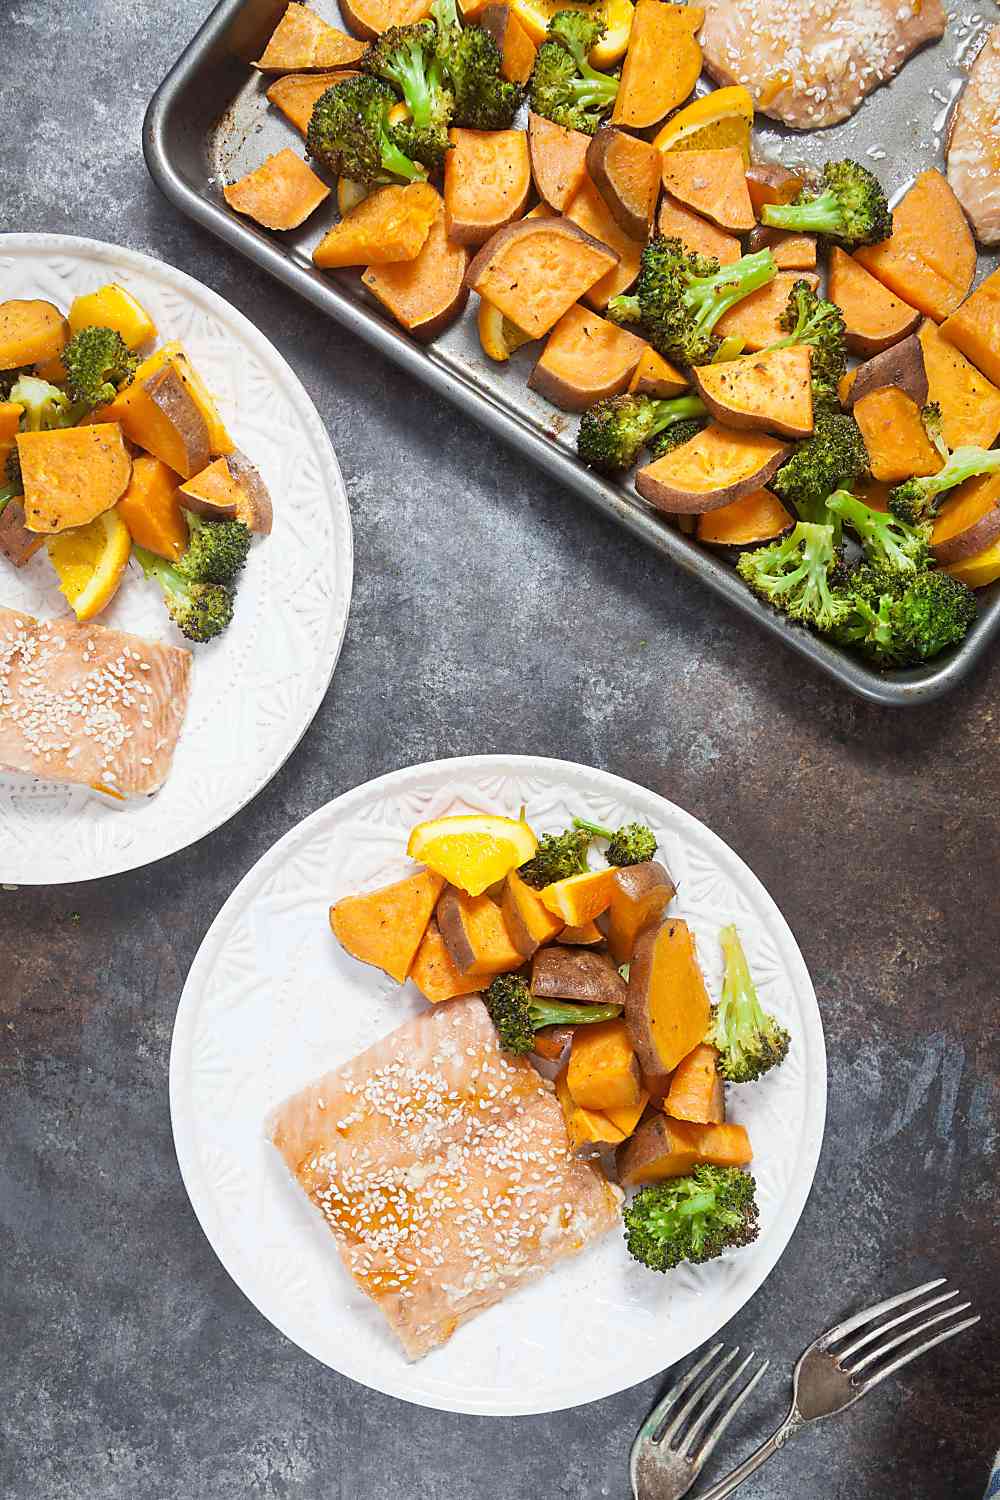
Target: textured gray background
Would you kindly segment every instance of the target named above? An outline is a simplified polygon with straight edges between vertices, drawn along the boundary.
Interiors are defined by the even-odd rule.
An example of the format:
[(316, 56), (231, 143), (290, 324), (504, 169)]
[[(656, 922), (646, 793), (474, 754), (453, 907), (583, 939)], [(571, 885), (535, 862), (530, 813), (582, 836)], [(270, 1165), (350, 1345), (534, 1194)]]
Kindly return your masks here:
[(626, 1446), (658, 1383), (570, 1413), (506, 1423), (425, 1412), (361, 1390), (299, 1354), (246, 1303), (211, 1254), (187, 1204), (172, 1152), (165, 1083), (171, 1025), (183, 978), (208, 925), (235, 883), (274, 840), (327, 799), (369, 777), (418, 759), (488, 750), (535, 752), (591, 762), (654, 787), (712, 825), (769, 884), (800, 940), (825, 1012), (831, 1080), (827, 1136), (814, 1192), (788, 1253), (727, 1335), (769, 1351), (777, 1364), (723, 1455), (732, 1459), (783, 1409), (785, 1373), (804, 1342), (847, 1308), (939, 1272), (959, 1279), (987, 1320), (835, 1424), (798, 1441), (743, 1492), (751, 1500), (817, 1496), (965, 1500), (979, 1496), (1000, 1426), (996, 1402), (998, 1034), (996, 1015), (998, 661), (947, 702), (903, 717), (853, 702), (521, 462), (170, 210), (147, 179), (138, 144), (147, 97), (206, 12), (205, 0), (185, 0), (150, 11), (123, 0), (6, 0), (0, 47), (0, 228), (89, 234), (153, 253), (198, 277), (249, 314), (288, 357), (312, 393), (340, 454), (356, 524), (356, 587), (347, 643), (329, 696), (298, 751), (257, 803), (204, 843), (144, 872), (95, 885), (0, 893), (0, 1426), (0, 1494), (9, 1500), (226, 1500), (252, 1495), (313, 1500), (526, 1500), (541, 1496), (626, 1500)]

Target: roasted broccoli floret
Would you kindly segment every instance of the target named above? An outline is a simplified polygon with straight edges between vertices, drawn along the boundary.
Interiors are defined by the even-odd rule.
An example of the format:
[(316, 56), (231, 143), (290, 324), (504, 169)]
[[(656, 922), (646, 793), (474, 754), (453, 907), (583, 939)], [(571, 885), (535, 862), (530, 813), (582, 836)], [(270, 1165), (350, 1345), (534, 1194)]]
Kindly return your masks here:
[(226, 629), (233, 617), (233, 599), (228, 590), (220, 584), (192, 581), (171, 564), (140, 546), (133, 546), (133, 552), (147, 578), (155, 579), (162, 589), (168, 613), (185, 637), (196, 642), (207, 642)]
[(392, 140), (407, 156), (433, 169), (440, 166), (449, 147), (447, 132), (454, 108), (453, 96), (443, 81), (443, 69), (436, 55), (437, 29), (433, 22), (427, 21), (411, 25), (391, 27), (370, 45), (360, 64), (367, 73), (381, 78), (399, 88), (410, 113), (409, 121), (388, 127)]
[(587, 872), (587, 853), (591, 840), (588, 834), (578, 829), (570, 829), (559, 835), (542, 834), (534, 857), (519, 868), (518, 873), (526, 883), (536, 889), (541, 889), (553, 882)]
[(575, 817), (573, 821), (574, 828), (584, 831), (591, 837), (599, 837), (608, 841), (605, 857), (609, 866), (628, 866), (652, 860), (657, 850), (657, 841), (652, 829), (647, 825), (636, 822), (625, 825), (616, 831), (582, 818)]
[(547, 37), (538, 50), (530, 84), (531, 107), (537, 113), (566, 128), (593, 135), (615, 102), (619, 86), (619, 78), (594, 69), (588, 62), (588, 54), (607, 29), (601, 19), (581, 12), (561, 11), (555, 15), (549, 25)]
[(628, 468), (635, 462), (639, 452), (660, 431), (674, 424), (706, 415), (706, 408), (700, 397), (688, 396), (661, 400), (642, 395), (625, 393), (601, 400), (583, 414), (578, 434), (578, 454), (585, 462), (602, 472), (610, 473)]
[(247, 561), (252, 539), (251, 532), (244, 522), (236, 520), (206, 520), (192, 512), (185, 512), (190, 534), (188, 546), (180, 560), (175, 565), (177, 572), (190, 582), (225, 584), (233, 584)]
[(396, 100), (393, 90), (383, 79), (365, 74), (348, 78), (329, 87), (315, 102), (307, 131), (307, 149), (312, 156), (332, 173), (365, 185), (401, 178), (409, 181), (426, 177), (425, 168), (408, 157), (393, 141), (387, 121), (389, 111)]
[(743, 1247), (755, 1241), (759, 1232), (755, 1178), (734, 1167), (697, 1166), (691, 1175), (641, 1188), (623, 1210), (626, 1246), (631, 1256), (653, 1271), (667, 1272), (683, 1262), (701, 1263), (719, 1257), (726, 1249)]
[(964, 639), (978, 611), (975, 596), (968, 587), (944, 572), (930, 571), (914, 575), (886, 566), (863, 563), (850, 571), (843, 588), (851, 609), (836, 631), (836, 639), (859, 650), (883, 666), (918, 665)]
[(89, 410), (113, 400), (119, 388), (131, 380), (138, 366), (138, 357), (130, 352), (118, 331), (106, 327), (88, 326), (78, 330), (69, 341), (61, 356), (66, 371), (68, 392), (74, 402)]
[(884, 191), (875, 176), (866, 168), (851, 160), (828, 163), (824, 168), (821, 189), (817, 194), (805, 188), (792, 204), (766, 204), (762, 212), (762, 222), (766, 225), (795, 232), (814, 233), (849, 250), (860, 246), (884, 241), (892, 234), (892, 217)]
[(72, 426), (78, 415), (65, 392), (41, 378), (29, 375), (21, 377), (12, 387), (9, 399), (24, 408), (21, 420), (23, 430), (32, 431), (50, 430)]
[(930, 549), (930, 528), (925, 522), (914, 527), (890, 514), (875, 510), (845, 490), (838, 490), (827, 499), (828, 509), (853, 531), (858, 538), (868, 561), (878, 564), (883, 563), (904, 572), (924, 571), (932, 561)]
[(694, 438), (707, 424), (707, 419), (690, 419), (675, 423), (659, 432), (648, 444), (648, 450), (652, 460), (661, 457)]
[(900, 521), (911, 526), (916, 526), (929, 520), (936, 512), (940, 496), (969, 478), (1000, 469), (1000, 449), (987, 450), (973, 446), (964, 446), (955, 450), (941, 469), (931, 476), (910, 479), (892, 489), (888, 501), (890, 512)]
[(789, 1046), (789, 1033), (761, 1006), (740, 938), (735, 925), (728, 925), (719, 933), (725, 966), (720, 1003), (714, 1007), (706, 1041), (718, 1049), (717, 1068), (723, 1077), (733, 1083), (751, 1082), (784, 1060)]
[(10, 401), (10, 393), (13, 386), (23, 377), (32, 373), (33, 366), (25, 366), (0, 370), (0, 401)]
[(657, 236), (644, 248), (634, 294), (612, 297), (606, 312), (614, 322), (639, 323), (655, 348), (663, 355), (692, 366), (710, 362), (720, 343), (712, 332), (719, 319), (733, 305), (774, 278), (777, 268), (769, 248), (744, 257), (722, 268), (717, 260), (687, 253), (680, 239)]
[(788, 536), (765, 547), (742, 553), (736, 563), (739, 573), (757, 595), (794, 619), (811, 625), (821, 632), (828, 632), (846, 616), (848, 604), (835, 589), (835, 570), (841, 565), (833, 526), (800, 521)]
[(501, 53), (494, 38), (482, 27), (461, 25), (455, 0), (434, 0), (431, 12), (437, 31), (436, 54), (439, 66), (454, 99), (453, 122), (457, 126), (482, 130), (498, 130), (510, 127), (523, 99), (523, 91), (520, 86), (501, 77)]
[(551, 1025), (577, 1025), (613, 1019), (621, 1014), (622, 1007), (618, 1005), (562, 1002), (533, 997), (527, 982), (517, 974), (497, 975), (489, 984), (482, 997), (498, 1034), (502, 1050), (523, 1055), (533, 1049), (535, 1031)]
[(782, 499), (794, 505), (801, 519), (826, 524), (831, 520), (826, 503), (828, 496), (840, 487), (848, 488), (869, 471), (869, 456), (859, 427), (853, 416), (840, 413), (821, 412), (816, 419), (813, 435), (796, 445), (792, 455), (775, 476), (771, 486)]
[(838, 385), (847, 368), (847, 350), (844, 318), (841, 309), (835, 304), (818, 296), (808, 282), (800, 279), (793, 284), (786, 307), (779, 320), (782, 327), (788, 331), (788, 336), (769, 347), (776, 348), (804, 345), (811, 346), (811, 376), (814, 410), (839, 411)]
[(23, 484), (18, 451), (15, 444), (7, 457), (0, 479), (0, 515), (11, 500), (23, 494)]

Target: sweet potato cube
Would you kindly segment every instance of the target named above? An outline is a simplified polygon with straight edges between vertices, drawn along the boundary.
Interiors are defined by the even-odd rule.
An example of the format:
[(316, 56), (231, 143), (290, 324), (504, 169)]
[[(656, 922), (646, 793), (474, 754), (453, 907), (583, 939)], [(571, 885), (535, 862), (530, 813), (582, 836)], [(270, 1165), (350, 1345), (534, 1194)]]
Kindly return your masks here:
[(589, 174), (564, 210), (565, 216), (588, 235), (605, 246), (617, 256), (617, 263), (583, 294), (583, 300), (598, 311), (603, 310), (612, 297), (627, 290), (638, 275), (644, 242), (633, 238), (619, 225)]
[(597, 871), (589, 871), (554, 883), (544, 888), (541, 894), (545, 907), (568, 925), (579, 926), (599, 916), (610, 906), (614, 890), (614, 868)]
[(927, 436), (918, 407), (911, 397), (897, 387), (887, 386), (868, 392), (855, 403), (853, 411), (868, 450), (873, 479), (896, 484), (912, 476), (926, 476), (937, 472), (941, 465), (940, 455)]
[(233, 209), (269, 229), (287, 231), (300, 226), (329, 195), (330, 189), (292, 149), (284, 148), (269, 157), (258, 167), (234, 183), (222, 186), (225, 200)]
[(620, 1107), (609, 1108), (602, 1112), (609, 1121), (627, 1137), (634, 1132), (644, 1112), (649, 1101), (649, 1093), (643, 1089), (637, 1102), (632, 1105)]
[(629, 392), (665, 399), (684, 394), (690, 382), (687, 376), (648, 345), (643, 351), (628, 386)]
[(118, 511), (135, 543), (170, 561), (178, 561), (188, 546), (190, 535), (181, 507), (178, 495), (179, 476), (159, 459), (142, 453), (134, 459), (128, 487), (118, 503)]
[(276, 106), (302, 135), (306, 135), (315, 103), (327, 89), (354, 75), (350, 72), (328, 72), (324, 73), (302, 74), (290, 73), (275, 80), (266, 91), (268, 100)]
[(494, 306), (533, 339), (545, 335), (574, 302), (599, 283), (603, 283), (619, 259), (617, 252), (564, 218), (533, 217), (505, 227), (483, 246), (467, 270), (466, 284)]
[(672, 1076), (669, 1089), (663, 1105), (664, 1111), (674, 1118), (699, 1123), (723, 1123), (725, 1119), (725, 1099), (723, 1082), (717, 1068), (718, 1050), (710, 1044), (701, 1043), (679, 1063)]
[(631, 959), (637, 936), (643, 928), (658, 923), (663, 911), (676, 894), (676, 887), (664, 866), (656, 860), (616, 868), (607, 929), (608, 947), (616, 965), (622, 965)]
[(482, 986), (474, 977), (464, 975), (454, 966), (436, 921), (432, 916), (411, 966), (409, 977), (429, 1002), (436, 1003), (476, 992)]
[(689, 208), (701, 214), (722, 229), (736, 235), (747, 233), (754, 228), (756, 221), (746, 182), (744, 155), (738, 146), (704, 151), (676, 150), (663, 152), (662, 177), (664, 189)]
[(313, 263), (324, 269), (381, 264), (413, 260), (423, 248), (440, 208), (440, 199), (435, 189), (426, 183), (415, 182), (404, 186), (390, 185), (377, 189), (364, 198), (330, 229), (313, 251)]
[(923, 352), (929, 390), (928, 401), (940, 404), (942, 416), (942, 437), (951, 450), (967, 445), (991, 448), (1000, 432), (1000, 390), (975, 368), (955, 344), (949, 341), (933, 321), (925, 320), (918, 335)]
[(520, 968), (524, 958), (511, 941), (499, 906), (487, 895), (471, 896), (455, 887), (447, 885), (441, 895), (436, 914), (441, 934), (450, 957), (457, 970), (467, 976), (490, 976)]
[(556, 937), (564, 925), (561, 918), (549, 911), (542, 899), (541, 892), (528, 885), (515, 870), (507, 876), (501, 901), (501, 909), (511, 942), (525, 960), (531, 958), (537, 948)]
[(600, 1110), (635, 1107), (642, 1095), (642, 1086), (639, 1068), (627, 1026), (622, 1019), (581, 1026), (575, 1031), (568, 1066), (568, 1087), (574, 1102), (582, 1108)]
[(563, 928), (559, 935), (559, 940), (561, 945), (590, 947), (603, 943), (605, 936), (594, 920), (578, 926), (568, 926)]
[(786, 270), (777, 274), (771, 282), (748, 295), (726, 312), (716, 324), (715, 332), (719, 338), (742, 337), (747, 351), (753, 352), (765, 350), (787, 336), (787, 330), (781, 326), (780, 319), (786, 310), (789, 296), (794, 285), (801, 280), (806, 281), (815, 291), (819, 277), (812, 273), (798, 274)]
[(972, 364), (996, 385), (1000, 385), (1000, 269), (987, 277), (971, 296), (941, 324), (942, 335), (960, 350)]
[(665, 1095), (668, 1075), (703, 1039), (710, 1023), (710, 1001), (697, 957), (693, 933), (682, 919), (672, 917), (657, 928), (650, 926), (639, 933), (631, 957), (625, 1016), (642, 1070), (655, 1096)]
[(329, 916), (331, 929), (345, 951), (361, 961), (382, 969), (399, 983), (403, 983), (408, 976), (444, 884), (443, 878), (426, 869), (411, 876), (373, 891), (346, 897), (331, 906)]
[(976, 247), (963, 211), (945, 176), (931, 168), (921, 173), (893, 211), (893, 233), (886, 241), (857, 249), (854, 257), (900, 299), (938, 322), (954, 312), (970, 289), (976, 266)]
[(100, 423), (73, 428), (19, 433), (16, 439), (23, 481), (25, 522), (31, 532), (54, 533), (84, 525), (114, 506), (126, 489), (132, 471), (132, 460), (118, 423)]
[(568, 1069), (568, 1064), (560, 1070), (555, 1080), (556, 1095), (562, 1109), (571, 1148), (576, 1155), (594, 1155), (616, 1147), (624, 1141), (626, 1133), (613, 1123), (608, 1115), (602, 1112), (588, 1110), (576, 1104), (570, 1092), (567, 1079)]
[(839, 306), (844, 316), (847, 347), (853, 352), (863, 357), (875, 355), (911, 334), (919, 324), (921, 313), (897, 297), (855, 259), (839, 248), (833, 246), (830, 251), (828, 290), (830, 300)]
[(261, 58), (251, 65), (263, 72), (279, 72), (338, 68), (357, 61), (365, 52), (365, 44), (329, 24), (308, 7), (292, 0), (273, 32)]
[(720, 265), (732, 264), (741, 258), (740, 240), (720, 229), (706, 218), (686, 206), (667, 191), (661, 201), (658, 216), (658, 231), (664, 238), (679, 238), (686, 252), (719, 259)]
[(749, 1138), (744, 1127), (736, 1124), (700, 1124), (672, 1119), (659, 1113), (645, 1120), (617, 1154), (620, 1181), (625, 1186), (636, 1186), (689, 1174), (699, 1164), (727, 1167), (743, 1167), (753, 1159)]

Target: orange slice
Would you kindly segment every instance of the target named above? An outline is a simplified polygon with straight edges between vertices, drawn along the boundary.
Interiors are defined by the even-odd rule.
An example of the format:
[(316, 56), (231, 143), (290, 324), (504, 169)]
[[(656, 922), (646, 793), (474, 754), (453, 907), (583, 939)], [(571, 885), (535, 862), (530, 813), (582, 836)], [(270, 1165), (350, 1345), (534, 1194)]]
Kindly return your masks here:
[(59, 586), (80, 621), (92, 618), (105, 608), (117, 592), (131, 549), (131, 535), (114, 506), (84, 526), (68, 529), (54, 536), (47, 544), (48, 555), (59, 578)]
[(406, 853), (470, 896), (477, 896), (535, 855), (538, 840), (525, 821), (492, 815), (479, 814), (446, 817), (419, 824), (411, 831)]
[(742, 151), (748, 166), (750, 159), (750, 135), (754, 117), (753, 100), (747, 88), (738, 85), (715, 90), (693, 102), (673, 115), (652, 142), (661, 151), (721, 149), (737, 145)]

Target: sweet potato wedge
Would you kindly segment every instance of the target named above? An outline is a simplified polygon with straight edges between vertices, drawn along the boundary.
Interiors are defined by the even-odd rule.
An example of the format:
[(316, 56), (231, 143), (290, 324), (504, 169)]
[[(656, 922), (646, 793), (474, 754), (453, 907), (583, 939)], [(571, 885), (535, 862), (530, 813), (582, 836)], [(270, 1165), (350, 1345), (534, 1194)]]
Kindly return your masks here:
[(329, 918), (332, 932), (346, 952), (361, 961), (380, 968), (398, 982), (403, 983), (408, 976), (444, 884), (443, 878), (428, 870), (420, 870), (416, 874), (373, 891), (346, 897), (330, 907)]
[(16, 568), (24, 567), (45, 543), (45, 534), (36, 534), (28, 530), (25, 521), (25, 511), (21, 499), (15, 497), (9, 501), (0, 513), (0, 556), (4, 557)]
[(612, 114), (612, 123), (640, 130), (656, 123), (686, 100), (697, 82), (702, 66), (702, 53), (695, 36), (704, 19), (704, 10), (695, 6), (667, 3), (663, 0), (637, 0), (619, 88)]
[(383, 265), (369, 265), (362, 275), (362, 283), (412, 336), (422, 341), (432, 340), (463, 312), (468, 296), (468, 252), (465, 246), (451, 241), (446, 232), (444, 209), (442, 204), (420, 252), (413, 260)]
[(975, 477), (966, 481), (947, 496), (941, 505), (932, 527), (932, 548), (936, 561), (942, 566), (951, 566), (972, 558), (1000, 541), (1000, 475), (993, 473)]
[(749, 235), (746, 246), (747, 253), (754, 253), (765, 248), (770, 248), (776, 264), (780, 270), (814, 271), (817, 263), (817, 244), (814, 236), (776, 229), (770, 226), (758, 225)]
[(996, 385), (1000, 385), (1000, 269), (987, 277), (965, 302), (941, 324), (942, 336), (955, 345), (977, 369)]
[(638, 1105), (643, 1091), (639, 1067), (628, 1028), (623, 1020), (612, 1020), (583, 1026), (575, 1030), (567, 1068), (567, 1083), (571, 1097), (577, 1106), (590, 1110), (625, 1109)]
[(844, 316), (847, 345), (851, 351), (867, 358), (890, 348), (914, 332), (922, 319), (919, 311), (899, 299), (852, 257), (836, 246), (830, 249), (828, 297), (839, 306)]
[(262, 72), (292, 73), (318, 71), (348, 66), (363, 55), (365, 45), (324, 21), (308, 7), (292, 0), (271, 36), (261, 57), (251, 65)]
[(747, 188), (755, 214), (759, 214), (767, 204), (789, 204), (797, 198), (805, 183), (804, 177), (795, 171), (775, 163), (757, 162), (746, 169)]
[(851, 408), (865, 396), (883, 387), (896, 387), (907, 394), (919, 408), (928, 401), (928, 382), (921, 343), (917, 335), (911, 335), (862, 364), (856, 371), (848, 393), (847, 403)]
[(755, 225), (756, 221), (747, 187), (743, 154), (739, 147), (726, 147), (720, 149), (704, 151), (677, 150), (664, 152), (662, 156), (662, 180), (665, 190), (691, 209), (707, 218), (721, 229), (737, 235), (748, 233)]
[(393, 26), (404, 26), (422, 20), (429, 14), (431, 0), (343, 0), (340, 7), (345, 21), (355, 36), (371, 40)]
[(480, 249), (468, 269), (466, 283), (532, 338), (543, 337), (575, 302), (619, 264), (616, 253), (564, 217), (542, 217), (523, 220), (504, 228)]
[(564, 925), (562, 919), (549, 911), (542, 900), (540, 892), (526, 883), (514, 870), (506, 879), (501, 900), (501, 909), (510, 939), (524, 959), (529, 959), (542, 944), (549, 942), (558, 935)]
[(591, 137), (583, 132), (567, 129), (529, 110), (528, 121), (528, 140), (533, 179), (539, 195), (553, 209), (561, 214), (582, 185), (587, 175), (586, 159)]
[(696, 531), (698, 540), (709, 545), (743, 549), (779, 538), (793, 527), (795, 519), (778, 498), (769, 489), (761, 488), (731, 504), (698, 516)]
[(556, 1095), (562, 1110), (571, 1149), (575, 1155), (584, 1157), (596, 1155), (619, 1146), (625, 1139), (625, 1132), (615, 1125), (605, 1112), (585, 1110), (574, 1101), (568, 1086), (568, 1062), (560, 1071), (554, 1080)]
[(433, 187), (423, 182), (414, 182), (404, 186), (390, 185), (378, 188), (366, 196), (329, 230), (313, 251), (313, 262), (322, 269), (351, 266), (380, 265), (415, 259), (420, 252), (440, 211), (440, 197)]
[(490, 33), (496, 42), (501, 56), (501, 74), (505, 79), (521, 85), (526, 84), (533, 71), (537, 47), (509, 4), (503, 3), (489, 3), (475, 11), (475, 24)]
[(616, 221), (588, 175), (566, 208), (566, 217), (595, 239), (610, 249), (618, 257), (615, 265), (584, 294), (583, 300), (599, 311), (604, 310), (610, 298), (630, 288), (638, 273), (643, 244), (627, 235)]
[(168, 342), (141, 363), (132, 382), (118, 393), (112, 402), (94, 414), (96, 421), (119, 421), (127, 438), (186, 478), (205, 467), (213, 456), (233, 452), (234, 445), (211, 395), (178, 342)]
[(658, 925), (665, 909), (676, 893), (676, 888), (668, 871), (659, 861), (652, 860), (616, 868), (612, 897), (607, 919), (607, 936), (609, 951), (615, 964), (620, 965), (630, 962), (639, 932), (652, 925)]
[(572, 1028), (563, 1026), (543, 1027), (535, 1032), (532, 1052), (550, 1062), (561, 1062), (566, 1051), (572, 1040)]
[(56, 306), (46, 301), (13, 299), (0, 303), (0, 369), (11, 369), (21, 366), (34, 365), (58, 358), (69, 339), (70, 333), (68, 321)]
[(127, 488), (133, 463), (118, 423), (97, 423), (74, 428), (19, 433), (16, 439), (24, 490), (23, 502), (26, 528), (32, 532), (49, 534), (84, 525), (114, 506)]
[(521, 130), (483, 131), (453, 128), (448, 131), (451, 148), (446, 154), (444, 172), (444, 197), (448, 235), (453, 242), (477, 246), (482, 245), (506, 225), (521, 217), (527, 205), (532, 182), (527, 133)]
[(259, 472), (238, 449), (214, 461), (179, 485), (176, 499), (184, 508), (209, 520), (235, 519), (241, 521), (254, 533), (266, 535), (271, 532), (273, 521), (273, 509), (269, 493)]
[(429, 1002), (436, 1003), (476, 992), (482, 988), (483, 980), (476, 977), (463, 975), (453, 963), (435, 918), (431, 917), (410, 968), (409, 977)]
[(602, 1113), (626, 1138), (632, 1135), (639, 1123), (649, 1102), (649, 1096), (646, 1090), (642, 1089), (638, 1100), (633, 1105), (606, 1108)]
[(687, 252), (716, 258), (723, 265), (734, 264), (741, 256), (740, 241), (682, 204), (666, 192), (661, 199), (658, 216), (658, 232), (665, 237), (679, 239)]
[(687, 1175), (700, 1163), (723, 1167), (741, 1167), (753, 1160), (749, 1138), (744, 1126), (733, 1124), (702, 1124), (669, 1118), (661, 1114), (653, 1114), (643, 1121), (633, 1136), (620, 1147), (616, 1155), (620, 1181), (623, 1186), (635, 1186)]
[(301, 225), (329, 195), (330, 189), (292, 149), (284, 148), (268, 158), (257, 168), (236, 182), (223, 185), (223, 196), (231, 208), (269, 229), (288, 231)]
[(725, 1097), (723, 1081), (717, 1067), (719, 1053), (714, 1046), (701, 1042), (679, 1063), (672, 1076), (663, 1106), (664, 1112), (673, 1118), (701, 1124), (722, 1124), (725, 1120)]
[(687, 442), (636, 472), (636, 489), (653, 507), (670, 514), (694, 515), (727, 505), (766, 485), (788, 455), (790, 445), (763, 433), (738, 431), (712, 423)]
[(528, 380), (529, 387), (562, 410), (580, 412), (586, 410), (598, 399), (625, 391), (646, 346), (643, 340), (621, 327), (576, 304), (568, 310), (554, 327)]
[(532, 961), (531, 992), (538, 997), (554, 998), (598, 1004), (625, 1005), (626, 985), (614, 962), (605, 954), (592, 952), (585, 948), (567, 948), (558, 943), (538, 949)]
[(499, 907), (487, 894), (472, 897), (448, 884), (442, 892), (436, 908), (436, 918), (446, 949), (456, 969), (467, 977), (489, 976), (519, 968), (524, 960), (511, 941)]
[(811, 370), (811, 347), (801, 345), (762, 352), (691, 370), (694, 386), (717, 421), (737, 430), (745, 429), (772, 432), (795, 438), (809, 437), (813, 429)]
[(614, 889), (614, 869), (590, 871), (558, 881), (544, 888), (540, 894), (547, 909), (568, 925), (579, 926), (598, 917), (610, 907)]
[(615, 220), (630, 239), (643, 242), (649, 237), (660, 192), (661, 156), (653, 145), (612, 125), (598, 129), (590, 142), (586, 158), (587, 171)]
[(666, 399), (683, 393), (690, 384), (687, 375), (675, 367), (649, 346), (645, 346), (628, 387), (630, 392)]
[(976, 245), (961, 207), (945, 176), (932, 168), (920, 174), (893, 212), (893, 233), (888, 240), (856, 250), (855, 259), (904, 302), (938, 322), (956, 310), (971, 288), (976, 266)]
[(715, 333), (721, 338), (735, 337), (743, 339), (746, 350), (752, 352), (764, 350), (787, 336), (787, 331), (781, 326), (780, 319), (786, 309), (789, 293), (797, 281), (805, 281), (815, 289), (819, 279), (816, 274), (779, 271), (771, 282), (751, 293), (727, 311), (716, 324)]
[(894, 484), (913, 476), (923, 476), (935, 473), (941, 466), (941, 456), (928, 437), (921, 418), (920, 409), (906, 392), (894, 386), (876, 388), (852, 403), (853, 413), (861, 431), (869, 455), (872, 478)]
[(647, 1086), (655, 1098), (664, 1096), (668, 1077), (680, 1061), (703, 1040), (710, 1022), (710, 1002), (696, 954), (694, 937), (686, 923), (678, 918), (669, 918), (658, 927), (647, 927), (638, 934), (630, 962), (625, 1017)]
[(930, 320), (925, 320), (918, 333), (923, 355), (928, 384), (928, 401), (940, 404), (942, 416), (942, 436), (951, 450), (966, 445), (991, 447), (1000, 433), (1000, 390), (971, 364), (954, 344), (944, 337), (938, 326)]
[(187, 547), (190, 534), (178, 496), (180, 477), (160, 460), (148, 454), (140, 453), (134, 458), (129, 483), (118, 504), (119, 513), (135, 543), (170, 561), (178, 561)]
[(317, 74), (289, 74), (275, 80), (266, 91), (266, 96), (286, 117), (301, 134), (305, 137), (315, 103), (328, 88), (356, 75), (355, 70)]

